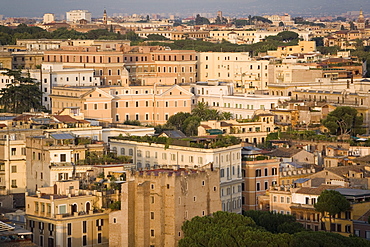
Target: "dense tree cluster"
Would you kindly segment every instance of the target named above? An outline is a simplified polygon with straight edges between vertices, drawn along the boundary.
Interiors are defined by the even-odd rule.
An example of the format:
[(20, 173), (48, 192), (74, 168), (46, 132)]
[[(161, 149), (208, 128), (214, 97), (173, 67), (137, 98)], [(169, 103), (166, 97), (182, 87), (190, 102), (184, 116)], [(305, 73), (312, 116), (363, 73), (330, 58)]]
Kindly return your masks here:
[[(345, 237), (336, 233), (305, 231), (302, 226), (294, 225), (300, 223), (294, 222), (294, 219), (286, 215), (281, 215), (265, 212), (249, 212), (250, 217), (237, 214), (218, 211), (211, 216), (195, 217), (189, 221), (184, 222), (182, 229), (184, 233), (184, 238), (179, 241), (179, 247), (202, 246), (212, 247), (227, 246), (233, 247), (244, 246), (251, 247), (270, 246), (293, 247), (326, 247), (349, 246), (353, 247), (362, 246), (370, 246), (370, 242), (357, 237)], [(274, 226), (269, 226), (270, 221)], [(286, 227), (287, 223), (291, 225)], [(253, 221), (254, 217), (257, 221)]]
[(255, 221), (257, 225), (262, 227), (268, 231), (274, 233), (287, 233), (291, 234), (305, 230), (302, 224), (296, 222), (296, 218), (292, 215), (288, 215), (278, 214), (272, 212), (260, 211), (251, 210), (243, 212), (243, 216), (249, 217)]
[(363, 134), (365, 131), (362, 126), (363, 122), (363, 116), (359, 115), (356, 109), (351, 107), (345, 106), (339, 106), (334, 111), (330, 112), (326, 118), (322, 120), (322, 124), (327, 128), (328, 128), (331, 134), (341, 135), (346, 134), (356, 135), (357, 134)]
[(114, 32), (112, 27), (105, 29), (101, 29), (91, 30), (86, 33), (79, 32), (74, 30), (70, 30), (66, 28), (60, 28), (52, 32), (48, 32), (41, 28), (32, 26), (28, 26), (25, 24), (21, 24), (14, 29), (4, 26), (0, 26), (0, 45), (4, 45), (15, 44), (17, 39), (100, 39), (119, 40), (123, 40), (127, 39), (132, 41), (136, 41), (141, 40), (139, 36), (134, 32), (132, 31), (127, 32), (126, 34), (122, 34)]
[[(278, 36), (269, 36), (265, 41), (257, 43), (251, 44), (247, 44), (243, 45), (233, 44), (225, 40), (219, 43), (215, 43), (199, 40), (178, 40), (171, 42), (167, 43), (161, 42), (149, 42), (149, 45), (162, 45), (167, 46), (174, 50), (195, 50), (199, 52), (206, 52), (210, 51), (217, 52), (248, 52), (257, 56), (259, 52), (265, 52), (269, 50), (276, 50), (278, 46), (297, 45), (298, 43), (298, 33), (288, 31), (284, 31), (283, 34), (278, 34)], [(288, 40), (281, 36), (287, 33), (291, 34), (293, 33), (297, 38)]]

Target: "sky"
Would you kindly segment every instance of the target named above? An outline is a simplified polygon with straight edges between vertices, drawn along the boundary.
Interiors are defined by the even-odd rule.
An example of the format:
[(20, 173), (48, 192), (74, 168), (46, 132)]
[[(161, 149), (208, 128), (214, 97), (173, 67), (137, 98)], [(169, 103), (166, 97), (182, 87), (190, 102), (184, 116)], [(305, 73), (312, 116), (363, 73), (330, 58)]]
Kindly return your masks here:
[(109, 16), (115, 13), (137, 14), (148, 13), (168, 13), (181, 15), (182, 17), (189, 16), (195, 13), (215, 13), (219, 10), (223, 11), (224, 15), (235, 16), (261, 15), (268, 14), (279, 14), (288, 13), (293, 16), (326, 15), (338, 15), (350, 11), (357, 11), (361, 8), (370, 15), (370, 0), (0, 0), (0, 14), (9, 17), (41, 17), (45, 13), (53, 13), (57, 16), (64, 15), (67, 11), (75, 9), (85, 9), (91, 11), (94, 17), (101, 17), (105, 7)]

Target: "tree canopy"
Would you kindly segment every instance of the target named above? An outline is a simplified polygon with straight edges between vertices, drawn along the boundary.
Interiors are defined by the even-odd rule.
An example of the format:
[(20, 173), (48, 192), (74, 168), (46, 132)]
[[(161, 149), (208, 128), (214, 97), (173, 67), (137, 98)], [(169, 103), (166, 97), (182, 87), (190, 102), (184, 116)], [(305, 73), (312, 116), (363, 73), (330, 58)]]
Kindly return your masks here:
[(350, 134), (354, 135), (359, 134), (364, 134), (364, 128), (362, 127), (363, 121), (363, 116), (359, 115), (356, 109), (348, 106), (339, 106), (334, 111), (330, 112), (326, 118), (322, 120), (322, 124), (327, 128), (328, 128), (331, 134), (341, 135), (346, 134)]
[(210, 22), (207, 18), (203, 17), (202, 17), (198, 14), (197, 13), (195, 20), (195, 25), (197, 25), (210, 24)]
[(199, 125), (201, 121), (216, 120), (228, 120), (232, 118), (232, 114), (229, 112), (222, 112), (215, 110), (217, 109), (212, 109), (204, 103), (198, 103), (198, 105), (193, 109), (191, 113), (180, 112), (170, 117), (167, 122), (161, 129), (177, 129), (182, 131), (188, 136), (192, 136), (197, 135), (197, 130)]
[(4, 112), (17, 113), (30, 112), (28, 111), (34, 110), (36, 111), (45, 110), (43, 106), (41, 101), (42, 97), (42, 93), (40, 89), (39, 84), (34, 79), (29, 77), (29, 74), (27, 77), (23, 77), (20, 70), (8, 70), (2, 74), (13, 78), (11, 83), (7, 84), (5, 87), (0, 90), (0, 103)]
[(289, 215), (279, 214), (271, 212), (252, 210), (242, 212), (244, 216), (252, 218), (255, 221), (257, 225), (263, 227), (268, 231), (274, 233), (289, 233), (291, 234), (305, 230), (302, 224), (298, 223), (293, 215)]
[(273, 234), (257, 227), (254, 221), (250, 218), (237, 214), (219, 211), (210, 216), (198, 217), (194, 217), (192, 220), (184, 222), (182, 229), (184, 233), (184, 238), (179, 241), (179, 247), (192, 246), (208, 246), (212, 247), (227, 246), (288, 246), (290, 238), (289, 234)]
[[(248, 211), (252, 217), (248, 217), (233, 213), (223, 212), (219, 211), (210, 216), (199, 217), (195, 217), (189, 221), (184, 222), (182, 229), (185, 237), (179, 241), (179, 247), (202, 246), (212, 247), (227, 246), (233, 247), (242, 246), (252, 247), (269, 246), (292, 247), (325, 247), (348, 246), (352, 247), (359, 246), (370, 246), (370, 242), (364, 239), (357, 237), (345, 237), (336, 233), (322, 232), (316, 232), (305, 230), (300, 226), (298, 230), (288, 233), (284, 231), (284, 227), (279, 228), (276, 223), (280, 221), (281, 225), (299, 222), (292, 222), (290, 216), (264, 212)], [(269, 221), (273, 222), (274, 226), (271, 229), (277, 232), (273, 233), (260, 225), (268, 227)], [(288, 231), (293, 231), (292, 227), (287, 228)], [(257, 223), (252, 219), (256, 217)]]
[(322, 216), (324, 216), (326, 212), (329, 216), (330, 221), (331, 221), (331, 217), (341, 212), (344, 212), (350, 209), (350, 204), (346, 198), (337, 191), (333, 190), (323, 190), (318, 198), (317, 202), (314, 206), (316, 211), (320, 212)]

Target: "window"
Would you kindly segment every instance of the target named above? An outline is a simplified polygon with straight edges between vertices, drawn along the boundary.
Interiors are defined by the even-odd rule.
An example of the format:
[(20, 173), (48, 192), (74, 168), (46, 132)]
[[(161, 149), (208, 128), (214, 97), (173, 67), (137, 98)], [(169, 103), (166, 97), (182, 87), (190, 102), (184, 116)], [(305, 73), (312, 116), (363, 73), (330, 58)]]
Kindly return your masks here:
[(11, 180), (11, 187), (13, 188), (17, 188), (17, 180)]
[(268, 190), (269, 186), (268, 187), (268, 182), (266, 180), (264, 183), (264, 190)]
[(154, 229), (151, 229), (151, 237), (154, 237), (155, 235)]
[(98, 233), (98, 243), (102, 243), (102, 233)]
[(221, 179), (223, 176), (224, 178), (224, 169), (221, 169), (220, 174)]
[(151, 212), (150, 215), (151, 215), (151, 219), (154, 219), (155, 215), (154, 212)]
[(87, 222), (85, 221), (83, 221), (83, 233), (86, 233), (87, 231)]
[(72, 238), (70, 237), (68, 238), (67, 239), (67, 247), (72, 247)]
[(59, 205), (58, 210), (59, 208), (59, 214), (66, 214), (66, 205)]
[(11, 154), (12, 156), (16, 155), (16, 148), (11, 148)]
[(17, 166), (12, 166), (11, 168), (11, 172), (14, 173), (18, 172), (17, 171)]
[(268, 169), (266, 167), (264, 170), (264, 176), (268, 176)]
[(345, 232), (347, 233), (351, 233), (351, 225), (346, 225), (345, 228)]
[(87, 244), (87, 237), (85, 234), (83, 237), (83, 246), (86, 246)]
[(257, 177), (261, 177), (261, 169), (256, 169), (255, 172), (255, 176)]
[(73, 224), (69, 223), (67, 225), (67, 235), (72, 235), (72, 225)]
[(44, 238), (45, 237), (41, 236), (38, 238), (40, 239), (39, 246), (44, 246)]
[(256, 191), (260, 191), (260, 183), (258, 181), (256, 184)]
[(272, 175), (277, 175), (277, 168), (272, 168)]
[(66, 154), (60, 154), (60, 162), (66, 162)]

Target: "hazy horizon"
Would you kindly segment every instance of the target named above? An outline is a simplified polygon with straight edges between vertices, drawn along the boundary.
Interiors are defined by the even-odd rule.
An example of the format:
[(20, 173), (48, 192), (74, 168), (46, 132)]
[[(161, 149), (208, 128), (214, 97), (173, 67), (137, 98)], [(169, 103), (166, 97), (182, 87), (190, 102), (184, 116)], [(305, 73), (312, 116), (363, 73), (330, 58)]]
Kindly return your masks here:
[(270, 14), (279, 14), (288, 13), (294, 16), (311, 16), (339, 15), (348, 11), (358, 11), (361, 7), (366, 14), (370, 14), (370, 0), (354, 0), (350, 1), (340, 0), (262, 0), (231, 0), (227, 1), (215, 0), (205, 0), (201, 1), (189, 0), (185, 2), (178, 0), (158, 0), (154, 1), (142, 0), (129, 1), (113, 0), (81, 0), (77, 1), (69, 0), (27, 0), (11, 0), (13, 1), (4, 0), (8, 3), (1, 5), (0, 14), (9, 17), (42, 17), (44, 13), (54, 13), (57, 17), (65, 14), (65, 12), (76, 9), (83, 9), (92, 12), (93, 17), (99, 17), (103, 15), (104, 7), (107, 11), (109, 16), (115, 13), (137, 14), (148, 13), (180, 14), (183, 16), (189, 16), (195, 13), (215, 13), (219, 10), (223, 11), (224, 15), (237, 16), (259, 15)]

